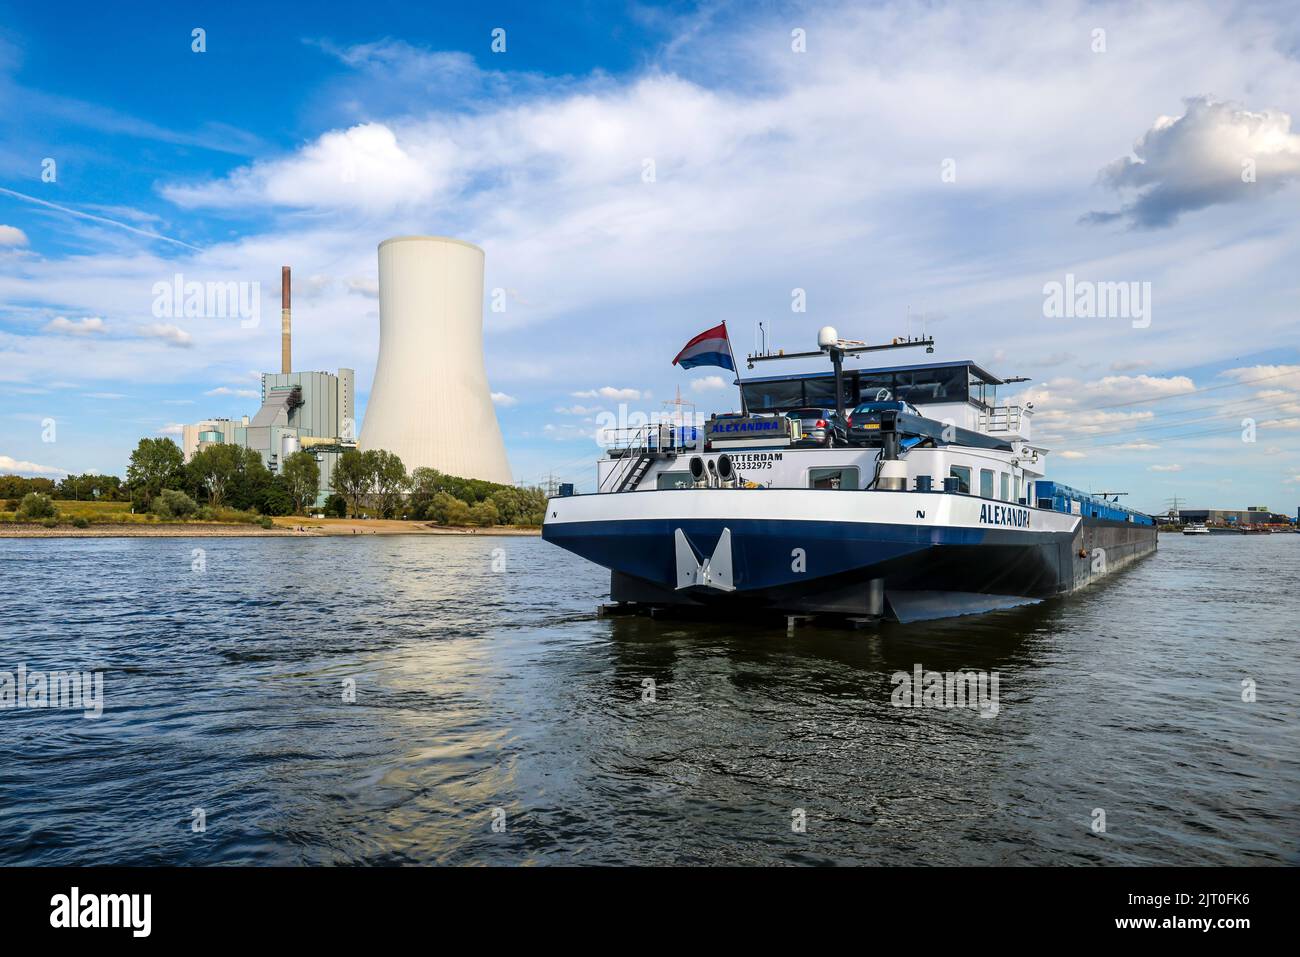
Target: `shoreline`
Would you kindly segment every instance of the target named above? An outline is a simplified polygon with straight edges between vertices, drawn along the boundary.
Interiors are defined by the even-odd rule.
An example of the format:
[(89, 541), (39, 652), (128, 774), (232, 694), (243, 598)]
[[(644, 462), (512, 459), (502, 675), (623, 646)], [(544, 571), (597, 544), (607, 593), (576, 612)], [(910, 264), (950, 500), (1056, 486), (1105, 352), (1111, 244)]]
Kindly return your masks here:
[(324, 537), (366, 535), (540, 536), (540, 529), (500, 526), (486, 527), (437, 526), (422, 522), (395, 520), (308, 519), (290, 520), (282, 517), (275, 519), (275, 527), (268, 529), (255, 525), (213, 523), (93, 524), (85, 528), (66, 526), (47, 528), (39, 524), (0, 524), (0, 538), (136, 538), (221, 537)]

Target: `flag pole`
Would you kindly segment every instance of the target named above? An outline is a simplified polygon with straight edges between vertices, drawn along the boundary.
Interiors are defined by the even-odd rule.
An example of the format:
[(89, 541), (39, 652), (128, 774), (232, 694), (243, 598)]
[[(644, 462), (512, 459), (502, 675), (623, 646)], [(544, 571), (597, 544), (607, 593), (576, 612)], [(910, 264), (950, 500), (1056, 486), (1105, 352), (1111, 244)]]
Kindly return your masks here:
[(726, 327), (725, 320), (723, 320), (722, 324), (728, 348), (729, 355), (733, 365), (733, 371), (736, 377), (738, 388), (740, 394), (741, 410), (742, 414), (748, 415), (747, 405), (741, 379), (739, 367), (736, 361), (732, 347), (729, 332)]

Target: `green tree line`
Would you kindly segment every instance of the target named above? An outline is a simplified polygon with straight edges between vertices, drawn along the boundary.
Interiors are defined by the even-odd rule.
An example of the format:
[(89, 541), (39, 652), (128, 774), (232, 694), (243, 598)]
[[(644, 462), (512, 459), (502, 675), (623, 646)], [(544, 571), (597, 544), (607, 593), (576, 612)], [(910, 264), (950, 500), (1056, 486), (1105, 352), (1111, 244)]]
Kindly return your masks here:
[[(312, 454), (303, 450), (286, 457), (279, 474), (271, 474), (256, 451), (229, 444), (214, 444), (196, 453), (187, 464), (174, 440), (163, 438), (143, 438), (132, 452), (125, 479), (97, 474), (71, 475), (61, 481), (8, 475), (0, 476), (0, 500), (9, 500), (12, 511), (30, 494), (61, 500), (130, 502), (134, 512), (151, 511), (166, 519), (197, 516), (201, 510), (232, 509), (269, 516), (310, 513), (315, 508), (321, 468)], [(418, 520), (453, 525), (541, 525), (545, 510), (545, 493), (537, 488), (522, 488), (447, 475), (431, 468), (417, 468), (409, 474), (398, 456), (383, 450), (348, 450), (337, 459), (332, 477), (334, 491), (325, 510), (341, 517), (367, 515)]]

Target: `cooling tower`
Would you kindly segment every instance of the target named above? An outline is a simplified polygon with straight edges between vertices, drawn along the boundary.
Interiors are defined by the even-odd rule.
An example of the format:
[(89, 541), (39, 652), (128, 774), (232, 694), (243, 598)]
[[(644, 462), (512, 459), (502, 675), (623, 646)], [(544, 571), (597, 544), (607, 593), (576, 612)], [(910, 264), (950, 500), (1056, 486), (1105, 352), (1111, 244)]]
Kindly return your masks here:
[(451, 475), (510, 484), (512, 478), (485, 371), (482, 347), (482, 313), (484, 282), (484, 251), (469, 243), (449, 238), (416, 236), (387, 239), (379, 245), (380, 350), (359, 444), (364, 449), (385, 449), (398, 455), (408, 471), (427, 466)]

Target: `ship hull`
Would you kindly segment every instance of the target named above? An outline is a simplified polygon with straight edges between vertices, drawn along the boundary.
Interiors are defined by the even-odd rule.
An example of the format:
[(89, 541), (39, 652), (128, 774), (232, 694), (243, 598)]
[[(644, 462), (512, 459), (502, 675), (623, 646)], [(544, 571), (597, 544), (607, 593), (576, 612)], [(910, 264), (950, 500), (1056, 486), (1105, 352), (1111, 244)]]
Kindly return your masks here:
[[(876, 491), (690, 489), (561, 498), (550, 501), (542, 537), (611, 570), (611, 596), (615, 601), (716, 611), (729, 614), (772, 612), (881, 616), (910, 620), (998, 608), (1074, 591), (1156, 550), (1155, 526), (1076, 516), (956, 494)], [(701, 575), (705, 583), (691, 583), (692, 564), (725, 569), (725, 576)]]

